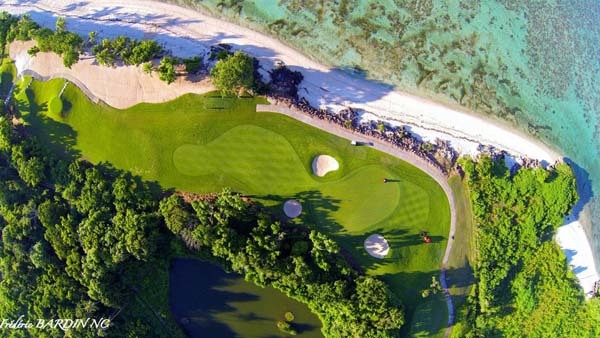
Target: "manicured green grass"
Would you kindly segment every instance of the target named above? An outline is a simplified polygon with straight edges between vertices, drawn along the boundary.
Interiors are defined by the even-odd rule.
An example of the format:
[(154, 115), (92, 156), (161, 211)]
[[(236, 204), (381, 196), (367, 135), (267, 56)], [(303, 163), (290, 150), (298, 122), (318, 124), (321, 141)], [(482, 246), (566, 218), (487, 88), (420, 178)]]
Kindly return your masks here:
[(57, 96), (53, 98), (48, 102), (48, 111), (52, 114), (61, 114), (63, 109), (63, 105), (62, 101), (60, 97)]
[(473, 254), (473, 220), (468, 189), (459, 176), (454, 176), (449, 179), (449, 183), (454, 195), (457, 216), (456, 233), (453, 247), (448, 264), (447, 276), (448, 284), (451, 288), (451, 293), (454, 297), (456, 307), (460, 307), (464, 302), (470, 287), (474, 282), (471, 264), (474, 259)]
[[(462, 325), (460, 321), (463, 316), (458, 313), (464, 312), (467, 297), (471, 289), (475, 282), (471, 263), (474, 261), (473, 242), (474, 220), (471, 209), (468, 187), (464, 183), (459, 176), (454, 176), (449, 178), (449, 183), (454, 195), (455, 205), (457, 216), (456, 232), (453, 247), (447, 267), (447, 280), (453, 300), (457, 322), (454, 327)], [(458, 332), (462, 331), (459, 328)]]
[[(433, 179), (418, 169), (400, 160), (369, 148), (352, 146), (349, 141), (329, 134), (278, 114), (255, 112), (255, 105), (265, 100), (221, 98), (217, 95), (186, 95), (165, 104), (140, 104), (124, 111), (89, 102), (75, 86), (69, 85), (62, 96), (64, 107), (62, 114), (48, 112), (47, 102), (58, 95), (64, 80), (53, 80), (46, 83), (34, 81), (27, 90), (21, 90), (18, 97), (24, 119), (43, 142), (63, 156), (81, 156), (93, 162), (107, 161), (119, 168), (129, 170), (148, 180), (158, 181), (163, 187), (201, 193), (217, 191), (226, 186), (256, 198), (283, 218), (282, 206), (285, 199), (296, 198), (303, 204), (303, 212), (300, 218), (292, 221), (315, 227), (335, 237), (342, 247), (370, 274), (382, 276), (402, 299), (407, 309), (407, 334), (431, 335), (440, 333), (446, 325), (447, 315), (443, 298), (435, 296), (423, 301), (419, 293), (430, 284), (432, 275), (438, 276), (449, 226), (449, 205), (442, 190)], [(392, 247), (387, 258), (379, 260), (368, 255), (363, 248), (363, 240), (372, 233), (380, 233), (386, 237)], [(321, 178), (312, 174), (311, 165), (314, 155), (329, 154), (340, 162), (340, 169)], [(424, 243), (418, 234), (427, 230), (433, 240), (431, 244)], [(384, 177), (399, 180), (386, 184), (382, 182)]]
[(13, 61), (9, 57), (2, 58), (0, 66), (0, 100), (4, 100), (8, 94), (13, 82), (16, 77), (16, 68)]

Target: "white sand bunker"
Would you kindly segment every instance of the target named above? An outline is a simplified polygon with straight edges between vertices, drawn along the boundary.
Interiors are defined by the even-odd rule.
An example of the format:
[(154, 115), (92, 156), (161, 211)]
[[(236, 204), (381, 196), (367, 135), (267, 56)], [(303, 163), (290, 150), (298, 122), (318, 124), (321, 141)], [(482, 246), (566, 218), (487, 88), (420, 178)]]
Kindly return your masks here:
[(31, 64), (32, 58), (26, 51), (22, 51), (16, 55), (14, 59), (14, 63), (17, 70), (17, 75), (19, 75), (25, 70), (29, 68)]
[(388, 254), (389, 250), (389, 245), (386, 239), (382, 235), (378, 234), (373, 234), (366, 239), (364, 243), (365, 248), (368, 253), (372, 256), (376, 258), (382, 259)]
[(313, 173), (317, 176), (321, 177), (325, 176), (329, 172), (334, 171), (339, 169), (339, 164), (336, 159), (331, 156), (327, 155), (318, 155), (313, 159), (312, 166)]
[(291, 218), (295, 218), (299, 216), (301, 214), (302, 210), (302, 206), (300, 202), (294, 199), (293, 199), (286, 201), (283, 208), (286, 215), (287, 216)]

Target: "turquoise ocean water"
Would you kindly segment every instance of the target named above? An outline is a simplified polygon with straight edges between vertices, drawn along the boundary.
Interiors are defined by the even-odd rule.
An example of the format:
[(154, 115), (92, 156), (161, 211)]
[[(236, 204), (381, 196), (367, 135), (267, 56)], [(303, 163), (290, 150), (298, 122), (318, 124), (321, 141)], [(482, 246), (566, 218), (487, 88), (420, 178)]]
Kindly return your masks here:
[(592, 242), (597, 264), (600, 269), (600, 24), (600, 0), (515, 1), (511, 0), (464, 1), (404, 1), (342, 0), (336, 1), (308, 0), (252, 1), (234, 0), (224, 1), (170, 0), (175, 3), (183, 4), (272, 35), (322, 62), (338, 68), (364, 72), (366, 77), (392, 84), (403, 90), (461, 105), (479, 113), (501, 117), (558, 149), (569, 158), (577, 170), (582, 200), (575, 210), (576, 216), (583, 217), (582, 209), (591, 214), (586, 230)]

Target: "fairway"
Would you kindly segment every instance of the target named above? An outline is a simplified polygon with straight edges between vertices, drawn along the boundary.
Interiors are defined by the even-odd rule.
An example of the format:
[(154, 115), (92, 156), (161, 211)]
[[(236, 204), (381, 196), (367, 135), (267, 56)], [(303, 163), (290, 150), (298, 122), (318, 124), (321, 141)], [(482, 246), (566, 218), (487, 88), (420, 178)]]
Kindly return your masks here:
[[(183, 96), (165, 104), (140, 104), (125, 110), (93, 104), (71, 83), (67, 86), (62, 96), (62, 111), (48, 110), (48, 104), (61, 90), (65, 80), (56, 79), (48, 82), (35, 81), (26, 89), (30, 79), (26, 77), (20, 84), (16, 96), (22, 116), (32, 133), (36, 134), (49, 148), (64, 157), (80, 156), (92, 162), (108, 162), (118, 168), (131, 171), (147, 180), (156, 181), (164, 188), (201, 193), (218, 191), (228, 186), (261, 202), (280, 217), (286, 219), (282, 208), (285, 200), (296, 199), (302, 204), (302, 214), (289, 222), (317, 228), (333, 236), (338, 242), (367, 273), (382, 276), (406, 305), (406, 333), (413, 335), (439, 335), (445, 327), (447, 318), (446, 307), (442, 296), (433, 296), (424, 300), (419, 293), (430, 284), (432, 275), (438, 275), (449, 226), (450, 214), (448, 202), (441, 187), (424, 172), (398, 159), (366, 147), (358, 147), (345, 140), (281, 115), (254, 111), (257, 103), (265, 103), (264, 98), (223, 99), (216, 94)], [(364, 249), (364, 239), (375, 233), (381, 234), (390, 244), (389, 254), (383, 259), (372, 258)], [(322, 154), (331, 156), (339, 162), (339, 169), (320, 177), (313, 174), (312, 163), (314, 157)], [(418, 234), (426, 230), (432, 239), (432, 244), (426, 244)], [(388, 183), (383, 183), (383, 178), (393, 179)]]

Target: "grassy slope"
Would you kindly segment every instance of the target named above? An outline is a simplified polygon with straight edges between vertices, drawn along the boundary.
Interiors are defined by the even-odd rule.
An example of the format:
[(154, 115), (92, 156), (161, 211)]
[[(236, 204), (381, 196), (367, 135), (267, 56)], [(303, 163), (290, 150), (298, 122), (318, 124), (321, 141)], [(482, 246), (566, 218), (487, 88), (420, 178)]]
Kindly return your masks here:
[(6, 57), (2, 59), (0, 66), (0, 100), (4, 101), (9, 91), (16, 76), (16, 68), (13, 61), (10, 58)]
[[(219, 97), (188, 95), (164, 104), (140, 104), (124, 111), (92, 104), (74, 86), (69, 85), (63, 95), (65, 111), (61, 114), (47, 113), (47, 104), (62, 88), (63, 80), (54, 80), (47, 83), (33, 82), (28, 90), (21, 91), (18, 97), (24, 116), (32, 131), (56, 151), (67, 156), (82, 156), (94, 162), (106, 161), (121, 169), (130, 170), (148, 180), (156, 180), (164, 187), (196, 192), (210, 192), (228, 186), (259, 199), (281, 215), (281, 205), (286, 198), (295, 197), (303, 203), (304, 211), (301, 222), (313, 225), (335, 236), (339, 243), (371, 274), (381, 275), (402, 298), (407, 307), (407, 321), (411, 323), (411, 334), (429, 335), (442, 333), (447, 316), (443, 297), (433, 297), (423, 302), (420, 292), (438, 272), (446, 242), (449, 220), (449, 207), (442, 190), (430, 177), (411, 165), (366, 147), (353, 147), (347, 141), (280, 115), (254, 112), (254, 107), (261, 99), (223, 99)], [(364, 252), (363, 242), (367, 234), (375, 232), (383, 234), (390, 242), (392, 249), (387, 259), (374, 260)], [(322, 153), (334, 156), (340, 163), (340, 170), (320, 179), (311, 174), (311, 163), (314, 156)], [(433, 244), (424, 244), (418, 235), (421, 230), (429, 231)], [(382, 177), (398, 178), (401, 182), (382, 184)]]

